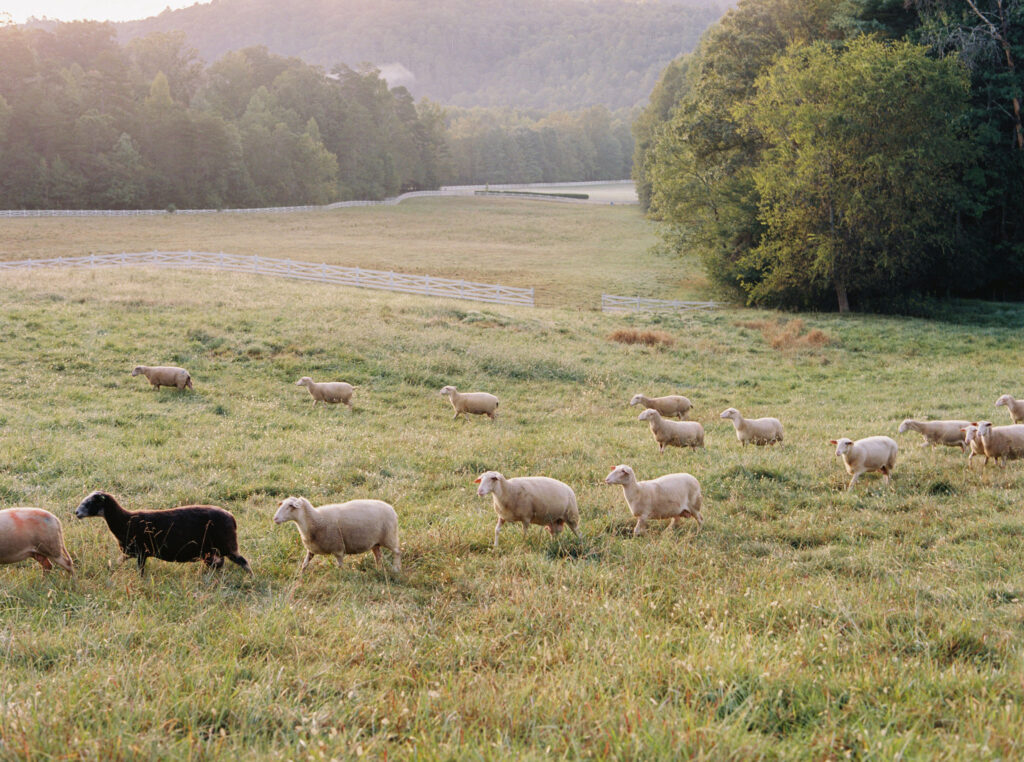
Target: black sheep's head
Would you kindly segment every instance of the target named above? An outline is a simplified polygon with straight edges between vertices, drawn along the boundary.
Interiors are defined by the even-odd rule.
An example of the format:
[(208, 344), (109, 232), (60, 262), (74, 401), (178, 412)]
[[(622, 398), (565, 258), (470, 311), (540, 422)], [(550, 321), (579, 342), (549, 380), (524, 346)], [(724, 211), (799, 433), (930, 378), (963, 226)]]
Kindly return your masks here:
[(101, 491), (94, 491), (89, 495), (80, 503), (75, 512), (76, 517), (80, 519), (88, 517), (103, 516), (105, 507), (114, 501), (113, 496)]

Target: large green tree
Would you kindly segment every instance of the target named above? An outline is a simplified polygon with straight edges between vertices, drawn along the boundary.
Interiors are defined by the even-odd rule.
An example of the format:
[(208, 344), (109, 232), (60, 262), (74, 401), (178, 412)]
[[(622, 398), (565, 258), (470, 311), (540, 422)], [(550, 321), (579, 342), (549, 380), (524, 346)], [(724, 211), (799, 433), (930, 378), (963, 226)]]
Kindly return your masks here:
[(955, 243), (958, 228), (950, 222), (964, 201), (962, 175), (977, 153), (965, 132), (970, 82), (966, 69), (956, 58), (930, 59), (926, 48), (903, 42), (885, 43), (861, 36), (841, 51), (823, 42), (792, 48), (756, 81), (757, 96), (735, 111), (767, 145), (751, 175), (759, 195), (759, 216), (764, 228), (761, 240), (740, 263), (754, 275), (743, 283), (751, 302), (816, 305), (826, 291), (834, 292), (839, 311), (849, 311), (851, 294), (893, 294), (925, 284), (944, 264)]

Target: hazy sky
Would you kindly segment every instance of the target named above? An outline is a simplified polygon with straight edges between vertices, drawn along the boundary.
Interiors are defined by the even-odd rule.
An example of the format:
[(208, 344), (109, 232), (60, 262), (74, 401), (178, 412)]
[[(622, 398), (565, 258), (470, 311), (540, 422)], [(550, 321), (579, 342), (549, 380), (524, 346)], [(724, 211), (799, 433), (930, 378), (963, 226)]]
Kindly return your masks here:
[(15, 23), (23, 23), (30, 15), (39, 18), (45, 17), (67, 21), (82, 19), (124, 21), (144, 18), (159, 14), (167, 7), (180, 8), (194, 4), (195, 0), (0, 0), (0, 17), (5, 12), (10, 15)]

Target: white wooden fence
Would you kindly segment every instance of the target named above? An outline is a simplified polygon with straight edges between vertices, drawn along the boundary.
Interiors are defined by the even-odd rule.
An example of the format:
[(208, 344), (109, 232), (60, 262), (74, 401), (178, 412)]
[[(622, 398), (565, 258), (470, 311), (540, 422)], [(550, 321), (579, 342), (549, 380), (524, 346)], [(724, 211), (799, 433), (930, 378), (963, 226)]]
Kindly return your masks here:
[(407, 293), (512, 305), (534, 306), (534, 288), (519, 288), (460, 280), (284, 259), (203, 252), (153, 252), (110, 254), (96, 254), (77, 257), (0, 261), (0, 271), (55, 267), (80, 268), (96, 268), (140, 266), (174, 269), (194, 269), (232, 271)]
[(601, 304), (602, 312), (640, 312), (673, 311), (677, 312), (713, 309), (720, 305), (713, 301), (682, 301), (653, 299), (649, 298), (620, 296), (602, 294)]

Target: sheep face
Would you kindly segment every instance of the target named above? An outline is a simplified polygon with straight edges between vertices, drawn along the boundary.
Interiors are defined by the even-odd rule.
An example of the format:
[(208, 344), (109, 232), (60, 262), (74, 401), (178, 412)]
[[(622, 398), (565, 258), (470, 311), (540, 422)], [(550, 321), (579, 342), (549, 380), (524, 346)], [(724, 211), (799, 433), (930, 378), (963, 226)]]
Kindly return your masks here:
[(140, 375), (144, 373), (142, 366), (137, 366), (132, 370), (131, 375), (133, 377)]
[(836, 445), (836, 451), (835, 456), (838, 457), (848, 452), (853, 445), (853, 440), (844, 437), (837, 440), (830, 440), (831, 443)]
[(282, 524), (287, 522), (296, 520), (297, 513), (302, 505), (303, 498), (292, 497), (288, 497), (280, 503), (276, 512), (273, 518), (274, 524)]
[(296, 385), (305, 387), (309, 387), (313, 382), (310, 377), (301, 377), (296, 383)]
[(978, 436), (979, 427), (973, 424), (961, 429), (964, 434), (964, 439), (968, 444), (974, 440)]
[(477, 491), (478, 496), (483, 497), (493, 492), (496, 484), (501, 479), (501, 473), (494, 471), (487, 471), (476, 479), (475, 483), (479, 484)]
[(740, 418), (740, 414), (738, 410), (730, 407), (724, 411), (720, 414), (720, 418), (725, 419), (737, 420)]
[(1010, 394), (1005, 394), (1000, 396), (996, 402), (995, 401), (995, 406), (1010, 406), (1015, 400)]
[(900, 425), (898, 429), (898, 433), (905, 433), (909, 429), (910, 419), (905, 419)]
[(618, 465), (613, 469), (605, 479), (605, 483), (611, 485), (618, 484), (623, 485), (627, 484), (632, 480), (636, 478), (632, 468), (627, 465)]
[(646, 409), (638, 415), (638, 420), (643, 421), (647, 421), (656, 419), (661, 417), (657, 410), (651, 409)]
[(103, 517), (105, 506), (112, 500), (111, 496), (100, 491), (94, 491), (83, 500), (76, 509), (75, 513), (76, 517), (80, 519), (90, 517)]
[(633, 396), (630, 402), (630, 406), (634, 406), (642, 403), (643, 395), (637, 394)]
[(458, 390), (454, 386), (449, 385), (442, 388), (439, 393), (442, 396), (447, 396), (449, 397)]
[(975, 424), (971, 424), (977, 426), (977, 435), (980, 437), (985, 437), (990, 435), (992, 428), (992, 423), (988, 421), (980, 421)]

